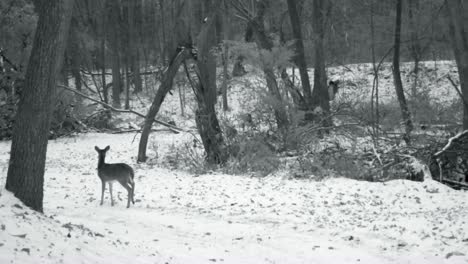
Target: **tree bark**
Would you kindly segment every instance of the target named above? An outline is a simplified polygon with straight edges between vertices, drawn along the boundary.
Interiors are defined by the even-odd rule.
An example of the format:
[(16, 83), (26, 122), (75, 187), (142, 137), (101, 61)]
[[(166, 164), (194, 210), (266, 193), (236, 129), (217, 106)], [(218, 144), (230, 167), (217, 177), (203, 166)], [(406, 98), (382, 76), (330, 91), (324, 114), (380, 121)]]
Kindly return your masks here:
[(101, 33), (100, 40), (100, 44), (101, 66), (102, 64), (101, 73), (101, 80), (103, 92), (103, 98), (105, 103), (108, 103), (108, 88), (106, 78), (106, 27), (106, 14), (105, 16), (106, 10), (105, 6), (104, 4), (102, 11), (103, 14), (100, 21), (100, 35)]
[(80, 67), (81, 67), (81, 59), (78, 31), (76, 20), (72, 18), (70, 29), (69, 43), (70, 43), (69, 53), (71, 58), (70, 63), (71, 61), (71, 72), (74, 79), (75, 87), (78, 91), (81, 91), (82, 87)]
[(302, 36), (301, 25), (299, 16), (296, 5), (296, 0), (288, 0), (288, 11), (295, 40), (296, 49), (295, 62), (299, 69), (303, 91), (306, 102), (310, 105), (312, 95), (310, 82), (307, 69), (307, 65), (306, 61)]
[[(458, 69), (461, 90), (464, 102), (468, 102), (468, 29), (465, 23), (464, 23), (467, 10), (466, 9), (466, 4), (464, 7), (461, 0), (451, 0), (445, 2), (447, 7), (449, 31), (454, 54)], [(468, 108), (464, 103), (463, 125), (463, 129), (468, 129)]]
[(43, 189), (45, 165), (49, 130), (53, 105), (53, 100), (56, 90), (56, 79), (63, 60), (65, 45), (68, 33), (73, 4), (73, 0), (50, 1), (46, 0), (35, 0), (35, 4), (39, 14), (39, 18), (26, 75), (24, 90), (21, 97), (14, 127), (9, 166), (7, 176), (6, 188), (11, 191), (26, 205), (39, 212), (43, 212)]
[(215, 107), (217, 94), (216, 83), (216, 58), (212, 51), (217, 44), (217, 36), (215, 23), (218, 15), (219, 0), (208, 0), (203, 3), (202, 9), (207, 17), (207, 21), (203, 25), (197, 39), (198, 52), (197, 64), (199, 81), (196, 87), (195, 93), (197, 98), (198, 108), (196, 112), (196, 119), (197, 127), (205, 149), (206, 155), (206, 159), (209, 164), (221, 164), (226, 162), (227, 156), (223, 151), (224, 141), (218, 119), (216, 115)]
[(142, 91), (142, 81), (140, 73), (139, 51), (138, 47), (139, 39), (139, 35), (136, 28), (136, 18), (141, 16), (141, 14), (138, 16), (137, 12), (138, 0), (127, 0), (128, 16), (128, 33), (129, 41), (128, 39), (129, 50), (128, 55), (129, 53), (129, 59), (128, 61), (130, 65), (132, 73), (133, 82), (135, 87), (134, 90), (135, 93), (138, 93)]
[[(228, 111), (229, 110), (227, 93), (229, 75), (228, 70), (228, 66), (229, 60), (228, 56), (229, 52), (229, 48), (226, 42), (225, 42), (223, 46), (223, 74), (222, 93), (223, 111)], [(229, 18), (229, 13), (227, 0), (223, 0), (223, 5), (224, 11), (223, 16), (224, 16), (223, 20), (224, 34), (224, 40), (227, 41), (229, 37), (230, 26), (229, 23), (230, 19)]]
[(412, 91), (412, 97), (416, 96), (417, 92), (417, 86), (419, 71), (419, 64), (421, 57), (421, 46), (419, 38), (418, 30), (419, 22), (419, 14), (414, 14), (419, 12), (420, 5), (419, 0), (408, 0), (409, 9), (408, 7), (408, 13), (410, 32), (410, 53), (413, 59), (414, 63), (413, 74), (414, 72), (414, 80), (411, 91)]
[[(315, 53), (314, 74), (314, 87), (312, 93), (311, 111), (319, 107), (321, 108), (322, 112), (319, 117), (324, 127), (328, 127), (332, 124), (331, 119), (329, 116), (330, 111), (329, 96), (327, 84), (327, 79), (325, 65), (324, 47), (325, 29), (325, 17), (326, 7), (325, 5), (327, 1), (323, 0), (313, 0), (313, 21)], [(306, 116), (306, 120), (311, 121), (317, 117), (316, 113), (310, 113)]]
[(409, 146), (410, 142), (410, 134), (413, 128), (410, 112), (407, 104), (403, 88), (400, 72), (399, 58), (400, 54), (400, 48), (401, 26), (402, 0), (396, 0), (396, 22), (394, 40), (394, 45), (393, 68), (393, 72), (396, 94), (399, 102), (402, 115), (403, 121), (405, 125), (405, 134), (404, 139)]
[(122, 91), (122, 80), (120, 70), (121, 69), (120, 62), (120, 37), (119, 37), (122, 32), (119, 31), (120, 25), (120, 16), (119, 18), (120, 11), (119, 2), (114, 0), (106, 0), (109, 5), (109, 10), (110, 34), (111, 59), (112, 61), (112, 105), (117, 108), (120, 108), (121, 104), (120, 99), (120, 94)]

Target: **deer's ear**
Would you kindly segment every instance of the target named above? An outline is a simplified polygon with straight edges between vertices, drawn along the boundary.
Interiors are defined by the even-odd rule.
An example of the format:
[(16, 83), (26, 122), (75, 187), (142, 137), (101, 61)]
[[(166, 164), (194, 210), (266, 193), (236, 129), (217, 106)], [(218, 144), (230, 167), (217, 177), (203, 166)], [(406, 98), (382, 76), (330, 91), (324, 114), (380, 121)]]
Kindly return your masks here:
[(105, 151), (108, 151), (110, 148), (109, 144), (105, 149)]
[(100, 149), (96, 146), (95, 145), (95, 150), (99, 152)]

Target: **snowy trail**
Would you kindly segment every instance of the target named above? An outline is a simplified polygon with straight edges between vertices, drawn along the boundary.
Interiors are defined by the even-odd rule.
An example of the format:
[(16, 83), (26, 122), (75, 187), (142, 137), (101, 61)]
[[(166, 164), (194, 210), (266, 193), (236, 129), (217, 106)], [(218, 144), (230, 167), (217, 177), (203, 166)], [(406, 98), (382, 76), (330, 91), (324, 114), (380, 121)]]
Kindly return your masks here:
[[(467, 263), (468, 241), (468, 192), (454, 191), (435, 182), (419, 183), (404, 181), (381, 183), (358, 182), (346, 179), (331, 179), (320, 182), (284, 179), (280, 177), (254, 178), (218, 174), (196, 175), (159, 168), (156, 160), (143, 164), (136, 164), (133, 159), (139, 140), (132, 142), (133, 135), (86, 134), (75, 138), (51, 141), (49, 145), (45, 189), (45, 217), (17, 206), (19, 202), (3, 189), (0, 201), (0, 264), (14, 260), (21, 263), (36, 263), (38, 258), (45, 262), (86, 263), (281, 263)], [(132, 165), (136, 172), (136, 204), (129, 209), (125, 208), (126, 193), (119, 185), (113, 188), (117, 206), (111, 207), (108, 192), (103, 206), (99, 206), (100, 182), (96, 174), (97, 155), (93, 145), (103, 146), (112, 145), (106, 162), (125, 162)], [(157, 142), (160, 156), (170, 151), (170, 145), (184, 139), (167, 134), (154, 134), (152, 140)], [(4, 184), (7, 166), (9, 143), (0, 141), (0, 180)], [(24, 233), (25, 237), (14, 235)]]

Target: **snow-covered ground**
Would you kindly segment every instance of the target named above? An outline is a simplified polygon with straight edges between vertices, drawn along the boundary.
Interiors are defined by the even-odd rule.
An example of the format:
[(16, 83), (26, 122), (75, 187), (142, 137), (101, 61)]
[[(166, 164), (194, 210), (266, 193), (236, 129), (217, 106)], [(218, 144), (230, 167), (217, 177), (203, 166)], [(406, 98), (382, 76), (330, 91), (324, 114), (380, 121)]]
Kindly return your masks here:
[[(64, 138), (49, 142), (45, 187), (44, 215), (28, 210), (2, 186), (0, 198), (0, 263), (269, 263), (468, 263), (468, 192), (452, 190), (436, 182), (428, 181), (422, 183), (399, 180), (385, 183), (361, 182), (342, 178), (328, 179), (319, 182), (307, 180), (292, 180), (279, 176), (256, 178), (216, 174), (196, 175), (161, 168), (158, 163), (173, 144), (186, 139), (186, 135), (177, 135), (166, 133), (153, 133), (150, 140), (156, 144), (160, 158), (146, 164), (136, 164), (135, 158), (139, 139), (133, 134), (110, 135), (89, 133), (72, 138)], [(94, 149), (95, 144), (102, 148), (110, 144), (107, 162), (125, 162), (134, 167), (136, 183), (135, 205), (126, 210), (126, 191), (115, 184), (114, 196), (118, 197), (116, 206), (111, 207), (108, 192), (103, 206), (99, 206), (100, 182), (96, 174), (97, 154)], [(4, 186), (8, 163), (10, 142), (0, 142), (0, 183)]]

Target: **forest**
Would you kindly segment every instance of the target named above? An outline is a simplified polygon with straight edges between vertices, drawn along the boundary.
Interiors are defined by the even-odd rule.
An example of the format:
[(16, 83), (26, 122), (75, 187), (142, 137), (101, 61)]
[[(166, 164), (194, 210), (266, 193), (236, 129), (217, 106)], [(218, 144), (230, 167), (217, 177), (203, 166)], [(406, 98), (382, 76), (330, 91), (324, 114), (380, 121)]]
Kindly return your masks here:
[(28, 263), (214, 263), (468, 263), (468, 22), (468, 2), (461, 0), (53, 0), (1, 0), (0, 5), (0, 263)]

